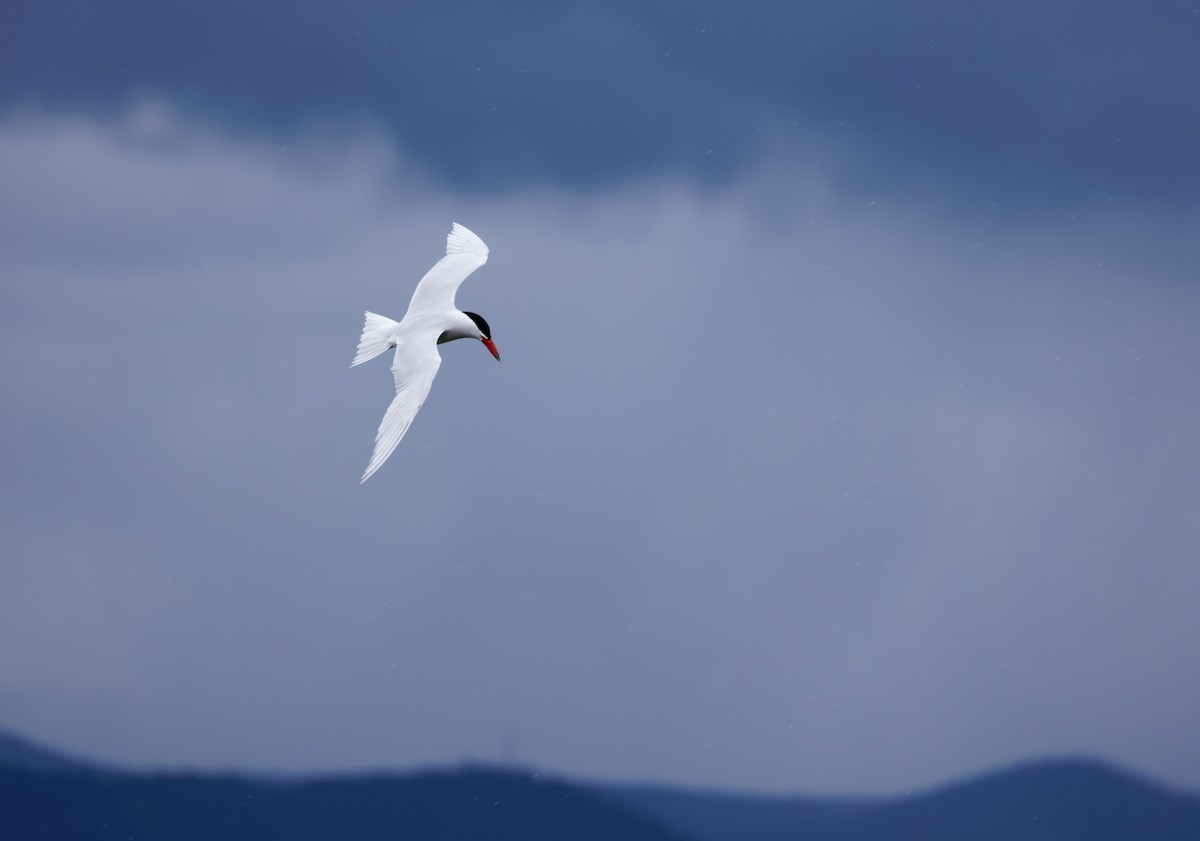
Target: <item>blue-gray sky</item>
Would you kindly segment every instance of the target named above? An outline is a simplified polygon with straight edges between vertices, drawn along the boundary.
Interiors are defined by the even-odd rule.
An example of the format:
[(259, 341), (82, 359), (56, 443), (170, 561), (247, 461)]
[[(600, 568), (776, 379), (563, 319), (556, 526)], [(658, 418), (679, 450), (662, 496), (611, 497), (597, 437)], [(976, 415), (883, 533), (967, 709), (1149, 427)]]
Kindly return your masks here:
[[(318, 770), (503, 759), (582, 776), (806, 792), (898, 792), (1022, 758), (1065, 753), (1098, 754), (1179, 785), (1200, 789), (1199, 676), (1200, 596), (1200, 259), (1200, 63), (1196, 4), (894, 4), (547, 3), (182, 5), (10, 3), (0, 26), (0, 447), (0, 724), (82, 753), (135, 764)], [(396, 454), (366, 486), (357, 484), (392, 383), (384, 361), (349, 371), (364, 308), (400, 316), (417, 278), (440, 256), (451, 221), (466, 223), (490, 244), (492, 260), (462, 287), (458, 303), (487, 317), (505, 362), (466, 342), (450, 344), (431, 397)]]

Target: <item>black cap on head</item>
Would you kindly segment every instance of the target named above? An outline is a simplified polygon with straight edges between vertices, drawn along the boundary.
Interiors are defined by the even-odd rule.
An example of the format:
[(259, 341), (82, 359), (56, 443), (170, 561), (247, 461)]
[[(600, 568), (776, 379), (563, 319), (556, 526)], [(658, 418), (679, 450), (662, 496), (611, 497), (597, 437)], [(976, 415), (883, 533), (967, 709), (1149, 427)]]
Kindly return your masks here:
[(491, 337), (489, 325), (483, 317), (475, 313), (464, 311), (464, 314), (472, 320), (481, 332), (484, 338), (490, 339)]

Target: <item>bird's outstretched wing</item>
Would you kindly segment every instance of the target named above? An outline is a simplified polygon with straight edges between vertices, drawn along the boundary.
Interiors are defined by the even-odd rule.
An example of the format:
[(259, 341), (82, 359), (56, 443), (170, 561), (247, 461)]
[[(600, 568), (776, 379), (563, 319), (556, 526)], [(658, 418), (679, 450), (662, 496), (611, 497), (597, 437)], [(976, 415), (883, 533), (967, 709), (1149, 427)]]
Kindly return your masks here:
[(488, 248), (478, 236), (462, 225), (454, 223), (447, 239), (447, 254), (428, 271), (419, 283), (411, 299), (408, 312), (413, 313), (443, 309), (454, 309), (456, 291), (464, 279), (488, 260)]
[(429, 336), (429, 341), (407, 341), (398, 345), (392, 369), (395, 379), (396, 395), (387, 410), (377, 432), (373, 453), (360, 482), (365, 482), (387, 459), (399, 444), (428, 395), (441, 363), (434, 338)]

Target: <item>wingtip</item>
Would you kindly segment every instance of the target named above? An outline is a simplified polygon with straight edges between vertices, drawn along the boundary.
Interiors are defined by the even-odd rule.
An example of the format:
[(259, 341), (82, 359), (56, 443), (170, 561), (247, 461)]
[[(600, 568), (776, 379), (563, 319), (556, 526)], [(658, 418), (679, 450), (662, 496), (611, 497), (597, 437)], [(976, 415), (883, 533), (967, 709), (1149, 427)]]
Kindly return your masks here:
[(456, 221), (452, 226), (451, 230), (447, 237), (447, 255), (469, 253), (478, 254), (486, 261), (488, 254), (488, 248), (478, 235)]

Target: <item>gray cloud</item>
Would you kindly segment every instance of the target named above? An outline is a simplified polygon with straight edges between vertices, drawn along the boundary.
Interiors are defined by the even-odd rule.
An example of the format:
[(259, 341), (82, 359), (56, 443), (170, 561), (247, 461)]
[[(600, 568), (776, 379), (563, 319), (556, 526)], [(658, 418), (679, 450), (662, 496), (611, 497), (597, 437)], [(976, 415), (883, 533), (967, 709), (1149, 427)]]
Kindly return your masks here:
[(759, 164), (764, 134), (783, 126), (795, 127), (797, 147), (813, 132), (834, 137), (840, 153), (824, 157), (843, 190), (876, 197), (881, 190), (941, 191), (962, 210), (997, 205), (999, 214), (1066, 213), (1102, 200), (1195, 203), (1200, 177), (1193, 150), (1200, 144), (1200, 117), (1190, 105), (1200, 97), (1195, 9), (1189, 2), (1092, 4), (1073, 0), (976, 3), (955, 8), (929, 0), (869, 6), (837, 2), (759, 3), (750, 9), (721, 2), (545, 2), (382, 3), (375, 0), (299, 9), (271, 4), (110, 2), (99, 15), (89, 2), (17, 2), (0, 32), (0, 110), (58, 104), (108, 115), (147, 95), (166, 97), (215, 122), (263, 137), (286, 138), (308, 125), (373, 120), (405, 156), (454, 189), (480, 193), (525, 189), (534, 184), (606, 190), (616, 181), (667, 173), (713, 185), (732, 184)]
[[(147, 104), (116, 121), (26, 116), (0, 124), (1, 216), (21, 221), (3, 247), (3, 522), (0, 535), (0, 701), (6, 724), (81, 751), (136, 763), (315, 768), (403, 765), (497, 755), (517, 732), (523, 761), (576, 774), (808, 791), (893, 791), (1048, 751), (1098, 753), (1191, 787), (1200, 784), (1192, 722), (1200, 693), (1194, 669), (1197, 521), (1196, 288), (1179, 232), (1191, 225), (1100, 205), (1072, 219), (1014, 224), (945, 215), (940, 206), (858, 201), (808, 164), (824, 150), (775, 159), (716, 192), (669, 177), (584, 198), (566, 189), (471, 197), (442, 190), (370, 132), (280, 146), (223, 133)], [(367, 486), (356, 485), (391, 384), (385, 363), (348, 370), (363, 308), (399, 315), (453, 220), (469, 224), (489, 242), (493, 260), (462, 288), (459, 303), (488, 317), (505, 362), (453, 343), (433, 393), (399, 452)]]

